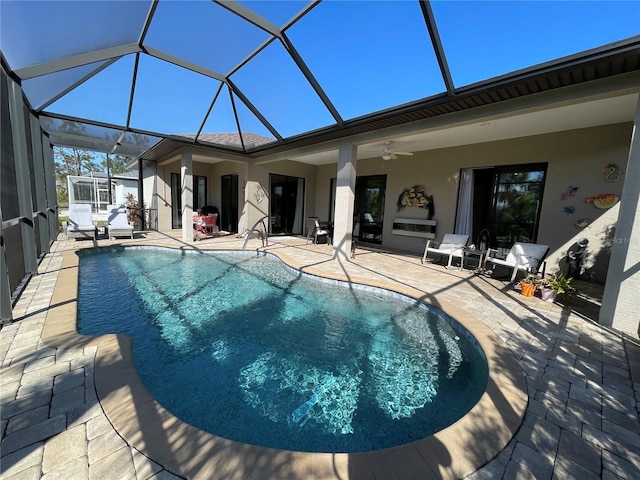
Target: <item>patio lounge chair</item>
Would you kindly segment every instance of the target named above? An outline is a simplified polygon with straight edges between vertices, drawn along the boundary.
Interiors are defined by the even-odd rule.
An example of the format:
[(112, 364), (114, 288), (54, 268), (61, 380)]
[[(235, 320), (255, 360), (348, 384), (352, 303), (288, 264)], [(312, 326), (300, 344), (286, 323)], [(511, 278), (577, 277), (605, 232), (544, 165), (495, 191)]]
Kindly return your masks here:
[(328, 229), (326, 229), (320, 226), (319, 219), (316, 217), (309, 217), (307, 220), (307, 243), (312, 238), (314, 244), (318, 244), (318, 238), (323, 236), (326, 237), (327, 244), (331, 244), (331, 241)]
[(87, 204), (69, 204), (69, 222), (67, 228), (67, 238), (72, 238), (76, 239), (81, 238), (90, 238), (95, 240), (97, 235), (97, 229), (93, 222), (91, 205)]
[(510, 281), (513, 282), (519, 270), (529, 273), (537, 273), (542, 265), (542, 276), (544, 276), (546, 265), (545, 258), (549, 250), (549, 246), (545, 245), (529, 243), (516, 242), (511, 248), (506, 258), (502, 259), (490, 256), (498, 251), (495, 249), (488, 249), (485, 259), (485, 269), (490, 263), (494, 271), (496, 266), (501, 266), (512, 270)]
[(108, 224), (107, 226), (109, 239), (117, 237), (127, 236), (133, 239), (133, 233), (134, 227), (128, 223), (128, 215), (124, 206), (112, 205), (108, 205), (107, 209), (108, 215)]
[(460, 258), (460, 269), (462, 269), (464, 256), (464, 248), (467, 244), (469, 240), (469, 235), (461, 234), (445, 234), (440, 243), (429, 240), (427, 241), (421, 263), (424, 264), (429, 254), (435, 254), (441, 256), (448, 256), (447, 268), (451, 267), (453, 257), (457, 257)]

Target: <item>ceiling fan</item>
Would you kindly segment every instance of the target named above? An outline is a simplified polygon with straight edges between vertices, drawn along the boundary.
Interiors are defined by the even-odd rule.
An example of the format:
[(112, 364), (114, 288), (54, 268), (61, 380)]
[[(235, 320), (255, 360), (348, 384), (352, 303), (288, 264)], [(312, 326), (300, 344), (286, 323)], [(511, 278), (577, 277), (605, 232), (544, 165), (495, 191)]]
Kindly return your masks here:
[(396, 151), (390, 147), (390, 143), (389, 141), (384, 144), (382, 159), (385, 160), (396, 160), (398, 155), (407, 156), (411, 156), (414, 154), (410, 152), (406, 152)]

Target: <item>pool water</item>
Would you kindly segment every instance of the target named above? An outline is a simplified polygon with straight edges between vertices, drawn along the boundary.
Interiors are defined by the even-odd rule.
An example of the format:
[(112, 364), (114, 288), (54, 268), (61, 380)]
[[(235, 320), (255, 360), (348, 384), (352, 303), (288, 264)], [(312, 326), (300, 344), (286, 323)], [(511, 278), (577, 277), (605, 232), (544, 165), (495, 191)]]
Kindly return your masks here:
[(78, 329), (81, 334), (121, 333), (132, 337), (136, 365), (143, 383), (160, 403), (180, 419), (200, 429), (228, 439), (280, 449), (313, 452), (362, 452), (399, 445), (431, 435), (458, 420), (473, 407), (485, 390), (488, 376), (487, 363), (481, 351), (458, 324), (437, 310), (382, 290), (326, 281), (296, 272), (271, 255), (242, 252), (201, 253), (139, 247), (90, 250), (80, 256)]

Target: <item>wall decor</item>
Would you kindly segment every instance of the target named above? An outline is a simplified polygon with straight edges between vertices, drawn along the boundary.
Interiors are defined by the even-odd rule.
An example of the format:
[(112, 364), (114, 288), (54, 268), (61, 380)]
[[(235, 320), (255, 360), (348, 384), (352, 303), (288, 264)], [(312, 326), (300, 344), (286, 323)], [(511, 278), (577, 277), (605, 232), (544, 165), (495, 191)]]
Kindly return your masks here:
[(591, 203), (598, 208), (603, 209), (607, 209), (612, 207), (619, 200), (619, 196), (615, 194), (608, 193), (606, 194), (601, 194), (594, 196), (589, 197), (585, 197), (585, 202)]
[(561, 194), (561, 200), (567, 200), (575, 195), (579, 187), (571, 186), (569, 186), (567, 190)]
[(254, 195), (256, 202), (256, 203), (260, 204), (263, 200), (265, 196), (265, 193), (261, 186), (262, 185), (256, 184)]
[(421, 186), (417, 185), (412, 187), (404, 189), (398, 199), (398, 207), (415, 206), (425, 208), (427, 208), (430, 202), (430, 197), (426, 195), (425, 188)]
[(397, 205), (399, 211), (406, 207), (411, 206), (429, 209), (428, 218), (431, 219), (434, 213), (434, 207), (433, 196), (427, 195), (424, 187), (416, 184), (415, 186), (404, 189), (398, 198)]
[(607, 182), (615, 182), (619, 180), (619, 178), (623, 173), (618, 165), (610, 163), (605, 165), (604, 170), (604, 177)]
[(576, 229), (582, 229), (588, 226), (591, 222), (589, 219), (585, 218), (579, 218), (581, 219), (577, 219), (574, 223), (574, 225)]
[(571, 215), (571, 214), (575, 213), (575, 207), (573, 206), (568, 206), (563, 208), (563, 213), (567, 215)]

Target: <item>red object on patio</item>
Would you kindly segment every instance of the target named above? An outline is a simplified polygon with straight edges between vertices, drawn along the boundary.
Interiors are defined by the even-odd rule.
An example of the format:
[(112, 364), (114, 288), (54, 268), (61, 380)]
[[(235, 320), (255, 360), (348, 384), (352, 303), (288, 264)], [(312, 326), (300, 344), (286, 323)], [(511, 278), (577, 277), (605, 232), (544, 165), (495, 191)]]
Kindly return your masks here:
[(208, 215), (198, 215), (193, 217), (193, 231), (194, 241), (200, 240), (204, 238), (211, 238), (217, 235), (219, 231), (217, 224), (217, 214), (212, 214)]

